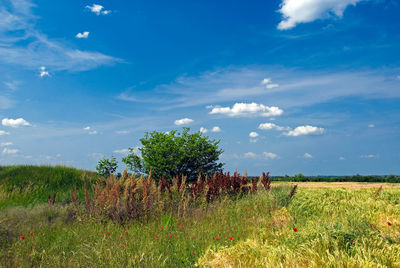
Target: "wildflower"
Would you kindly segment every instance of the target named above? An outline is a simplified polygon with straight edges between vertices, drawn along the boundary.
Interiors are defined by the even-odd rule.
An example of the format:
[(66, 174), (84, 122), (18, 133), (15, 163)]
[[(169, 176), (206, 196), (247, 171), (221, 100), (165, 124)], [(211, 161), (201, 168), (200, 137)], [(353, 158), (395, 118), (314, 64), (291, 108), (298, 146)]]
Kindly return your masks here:
[(229, 237), (228, 239), (232, 241), (233, 239), (233, 237)]
[(291, 224), (293, 221), (294, 220), (290, 220)]
[(30, 232), (30, 236), (34, 236), (34, 233), (32, 232)]
[(376, 226), (374, 224), (370, 224), (370, 227), (373, 228)]
[(172, 236), (172, 234), (169, 234), (170, 239)]
[(248, 207), (248, 211), (249, 210), (252, 208)]
[(20, 240), (24, 240), (25, 238), (22, 234), (20, 237)]
[(197, 237), (195, 236), (190, 237), (193, 239), (194, 239)]
[(39, 247), (35, 246), (34, 245), (34, 249), (37, 249)]
[(129, 234), (128, 233), (125, 229), (124, 232), (125, 234)]
[(107, 232), (108, 235), (110, 235), (110, 232)]
[(156, 235), (155, 234), (154, 239), (158, 239), (158, 236)]
[(179, 227), (183, 229), (184, 227), (185, 226), (181, 226)]
[(387, 223), (389, 227), (390, 225), (391, 227), (392, 223), (388, 221)]
[(295, 232), (299, 231), (298, 230), (298, 229), (294, 227), (293, 230)]
[(214, 238), (217, 240), (219, 240), (219, 238), (217, 237)]
[(302, 218), (304, 215), (305, 214), (301, 214)]
[(106, 235), (107, 239), (109, 236), (110, 235)]
[(283, 221), (285, 220), (281, 220), (281, 223), (285, 222)]
[(165, 227), (161, 226), (161, 230), (162, 229)]
[(194, 250), (192, 253), (195, 257), (196, 254)]

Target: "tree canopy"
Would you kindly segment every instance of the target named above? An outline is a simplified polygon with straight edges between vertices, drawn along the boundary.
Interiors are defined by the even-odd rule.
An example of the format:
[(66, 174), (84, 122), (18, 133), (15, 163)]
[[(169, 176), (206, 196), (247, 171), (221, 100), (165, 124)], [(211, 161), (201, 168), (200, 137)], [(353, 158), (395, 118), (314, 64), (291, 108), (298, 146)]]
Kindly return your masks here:
[(189, 133), (190, 128), (184, 128), (182, 134), (174, 130), (167, 133), (154, 131), (152, 132), (146, 132), (144, 138), (140, 139), (142, 145), (139, 149), (141, 157), (134, 153), (134, 149), (130, 148), (130, 154), (121, 160), (133, 171), (137, 171), (148, 174), (151, 170), (156, 180), (162, 177), (170, 179), (178, 175), (183, 175), (187, 176), (189, 182), (196, 179), (199, 173), (210, 175), (221, 170), (224, 164), (218, 163), (219, 157), (223, 151), (218, 148), (219, 141), (211, 140), (206, 136), (203, 135), (200, 131), (192, 134)]

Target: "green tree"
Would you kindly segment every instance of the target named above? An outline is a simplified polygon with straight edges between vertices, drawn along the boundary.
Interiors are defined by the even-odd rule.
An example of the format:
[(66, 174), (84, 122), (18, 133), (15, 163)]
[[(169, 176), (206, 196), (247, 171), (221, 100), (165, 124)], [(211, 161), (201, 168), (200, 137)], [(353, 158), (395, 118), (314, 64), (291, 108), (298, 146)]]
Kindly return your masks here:
[(221, 170), (224, 164), (217, 162), (223, 151), (218, 148), (219, 141), (211, 140), (206, 136), (203, 136), (200, 131), (189, 135), (189, 128), (184, 128), (182, 133), (178, 133), (175, 130), (168, 133), (154, 131), (150, 133), (148, 131), (140, 141), (142, 145), (140, 149), (141, 157), (135, 154), (132, 149), (130, 154), (123, 160), (132, 170), (137, 170), (147, 174), (151, 171), (157, 181), (163, 176), (169, 180), (175, 176), (180, 175), (186, 175), (189, 181), (195, 181), (199, 171), (203, 174), (210, 175)]
[(110, 158), (112, 159), (106, 158), (102, 158), (104, 159), (99, 160), (98, 164), (96, 168), (98, 174), (104, 176), (109, 176), (116, 171), (117, 167), (118, 167), (118, 163), (115, 158), (115, 157)]
[(123, 162), (127, 165), (128, 169), (134, 172), (141, 172), (142, 168), (143, 169), (141, 161), (141, 158), (135, 154), (135, 149), (133, 148), (129, 148), (129, 152), (130, 152), (127, 156), (122, 158), (122, 162)]

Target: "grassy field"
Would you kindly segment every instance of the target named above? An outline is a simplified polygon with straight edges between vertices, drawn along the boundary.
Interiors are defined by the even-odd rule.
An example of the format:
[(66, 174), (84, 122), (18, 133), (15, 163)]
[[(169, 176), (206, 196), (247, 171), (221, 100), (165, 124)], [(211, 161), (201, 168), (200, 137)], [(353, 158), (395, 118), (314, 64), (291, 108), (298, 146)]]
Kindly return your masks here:
[[(70, 204), (57, 203), (53, 206), (37, 201), (35, 206), (25, 206), (9, 205), (0, 211), (0, 267), (157, 267), (366, 267), (400, 267), (400, 188), (383, 188), (379, 195), (375, 194), (380, 184), (373, 184), (372, 188), (325, 188), (299, 187), (293, 198), (288, 198), (292, 186), (273, 184), (271, 191), (259, 191), (241, 198), (224, 197), (209, 204), (204, 203), (187, 215), (173, 213), (152, 214), (122, 225), (107, 219), (98, 219), (87, 217), (72, 217)], [(7, 198), (3, 196), (1, 200), (6, 203)]]

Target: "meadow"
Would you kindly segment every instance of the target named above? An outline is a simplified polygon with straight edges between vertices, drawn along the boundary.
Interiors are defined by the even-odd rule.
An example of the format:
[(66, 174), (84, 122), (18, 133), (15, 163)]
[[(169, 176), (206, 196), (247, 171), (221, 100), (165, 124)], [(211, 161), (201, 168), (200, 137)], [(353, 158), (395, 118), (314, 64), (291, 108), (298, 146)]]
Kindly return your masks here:
[[(225, 181), (225, 184), (208, 181), (201, 188), (198, 183), (189, 185), (177, 180), (162, 189), (162, 183), (156, 184), (143, 178), (138, 180), (127, 177), (103, 181), (92, 173), (65, 168), (38, 167), (32, 174), (32, 169), (22, 171), (16, 167), (6, 167), (0, 175), (0, 267), (11, 267), (241, 267), (400, 267), (400, 189), (388, 184), (362, 184), (370, 187), (308, 187), (300, 182), (297, 188), (286, 183), (272, 183), (263, 176), (258, 180), (245, 183), (242, 175), (228, 181), (225, 176), (215, 181)], [(63, 174), (69, 174), (68, 181), (59, 187)], [(48, 178), (39, 174), (42, 168), (50, 174)], [(49, 183), (53, 174), (58, 183)], [(53, 192), (57, 192), (54, 204), (51, 199)], [(16, 182), (9, 181), (16, 176)]]

